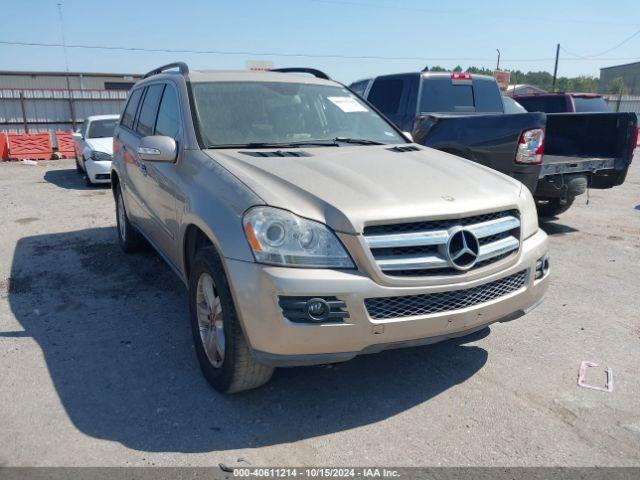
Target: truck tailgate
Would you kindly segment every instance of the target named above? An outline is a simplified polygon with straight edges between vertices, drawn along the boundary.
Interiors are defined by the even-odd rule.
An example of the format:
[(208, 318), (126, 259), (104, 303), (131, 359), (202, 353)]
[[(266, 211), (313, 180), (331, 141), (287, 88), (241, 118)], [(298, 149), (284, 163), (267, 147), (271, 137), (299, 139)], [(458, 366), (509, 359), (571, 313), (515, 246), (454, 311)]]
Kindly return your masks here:
[(635, 132), (637, 125), (637, 116), (633, 113), (561, 113), (557, 114), (547, 114), (547, 121), (543, 163), (539, 177), (569, 173), (590, 172), (594, 175), (591, 184), (592, 188), (608, 188), (623, 182), (633, 155)]

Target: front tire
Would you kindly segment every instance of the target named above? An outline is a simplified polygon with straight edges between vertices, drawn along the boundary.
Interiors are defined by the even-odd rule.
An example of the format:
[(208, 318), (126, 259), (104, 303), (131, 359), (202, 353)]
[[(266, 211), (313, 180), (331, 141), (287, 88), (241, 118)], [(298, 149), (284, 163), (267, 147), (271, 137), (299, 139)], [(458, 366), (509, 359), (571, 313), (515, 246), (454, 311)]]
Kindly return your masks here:
[(220, 393), (232, 393), (259, 387), (269, 381), (275, 368), (263, 365), (255, 361), (241, 327), (220, 258), (214, 248), (210, 246), (199, 249), (195, 256), (189, 280), (189, 301), (190, 317), (195, 348), (200, 367), (207, 381)]
[(118, 237), (120, 246), (125, 253), (132, 253), (142, 250), (146, 245), (145, 239), (142, 236), (133, 226), (129, 220), (124, 203), (121, 187), (118, 185), (115, 192), (116, 214)]

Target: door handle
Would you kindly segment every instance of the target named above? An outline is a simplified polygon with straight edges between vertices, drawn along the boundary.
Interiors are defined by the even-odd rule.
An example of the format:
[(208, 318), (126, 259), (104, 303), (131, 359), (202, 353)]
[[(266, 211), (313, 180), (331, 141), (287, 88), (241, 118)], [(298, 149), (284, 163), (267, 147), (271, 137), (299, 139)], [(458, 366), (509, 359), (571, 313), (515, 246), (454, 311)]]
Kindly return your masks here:
[(147, 167), (143, 164), (142, 163), (139, 165), (139, 169), (144, 176), (147, 176), (148, 172), (147, 171)]

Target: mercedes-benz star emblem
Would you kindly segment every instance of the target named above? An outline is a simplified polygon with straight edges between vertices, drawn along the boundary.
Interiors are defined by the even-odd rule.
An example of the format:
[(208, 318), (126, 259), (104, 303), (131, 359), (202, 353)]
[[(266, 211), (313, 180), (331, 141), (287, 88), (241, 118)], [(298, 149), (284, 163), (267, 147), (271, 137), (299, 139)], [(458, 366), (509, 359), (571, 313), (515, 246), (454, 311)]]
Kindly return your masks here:
[(477, 237), (470, 231), (463, 228), (456, 228), (451, 231), (446, 247), (446, 254), (449, 264), (453, 267), (459, 270), (468, 270), (474, 266), (478, 259), (480, 246)]

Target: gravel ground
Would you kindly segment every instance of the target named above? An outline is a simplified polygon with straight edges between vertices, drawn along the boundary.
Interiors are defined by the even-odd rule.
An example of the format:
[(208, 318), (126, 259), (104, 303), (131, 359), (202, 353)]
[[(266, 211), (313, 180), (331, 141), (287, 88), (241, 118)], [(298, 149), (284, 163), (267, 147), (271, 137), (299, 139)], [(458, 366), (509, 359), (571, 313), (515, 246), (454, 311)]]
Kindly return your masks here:
[[(543, 306), (517, 321), (495, 326), (465, 343), (454, 342), (365, 356), (333, 367), (280, 369), (265, 388), (226, 397), (213, 392), (199, 372), (190, 336), (184, 287), (155, 253), (126, 256), (117, 247), (113, 199), (108, 188), (87, 188), (74, 169), (73, 161), (42, 162), (39, 166), (0, 163), (0, 465), (76, 466), (215, 465), (221, 462), (234, 466), (265, 465), (435, 466), (440, 465), (528, 466), (635, 466), (640, 465), (640, 274), (640, 165), (637, 158), (624, 185), (609, 191), (592, 191), (589, 206), (583, 196), (569, 212), (542, 226), (551, 235), (552, 283)], [(613, 369), (616, 385), (612, 394), (584, 389), (575, 384), (580, 361), (592, 360)], [(603, 383), (603, 372), (590, 372), (589, 381)]]

